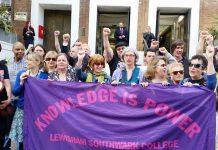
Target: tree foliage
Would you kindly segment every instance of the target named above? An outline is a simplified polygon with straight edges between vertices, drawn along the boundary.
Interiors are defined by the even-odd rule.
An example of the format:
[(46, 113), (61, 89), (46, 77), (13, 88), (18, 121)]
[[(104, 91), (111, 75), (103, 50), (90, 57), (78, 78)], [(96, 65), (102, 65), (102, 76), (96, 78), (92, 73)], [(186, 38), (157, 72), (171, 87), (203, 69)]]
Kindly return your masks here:
[(5, 7), (0, 7), (0, 28), (4, 30), (6, 32), (12, 32), (13, 29), (11, 17), (11, 13), (7, 10), (9, 9)]
[(214, 40), (217, 40), (218, 38), (218, 17), (217, 15), (214, 19), (214, 21), (212, 25), (208, 28), (210, 34), (212, 34), (214, 38)]

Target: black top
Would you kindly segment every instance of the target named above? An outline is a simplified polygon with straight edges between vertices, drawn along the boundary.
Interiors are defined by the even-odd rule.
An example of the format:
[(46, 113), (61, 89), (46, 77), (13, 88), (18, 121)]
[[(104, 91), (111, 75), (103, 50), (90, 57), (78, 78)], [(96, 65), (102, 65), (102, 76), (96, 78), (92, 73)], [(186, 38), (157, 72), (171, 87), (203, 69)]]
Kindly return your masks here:
[[(0, 82), (2, 82), (2, 84), (4, 87), (3, 82), (4, 84), (3, 80), (5, 79), (9, 79), (8, 69), (7, 69), (6, 65), (4, 65), (1, 61), (0, 64)], [(7, 98), (7, 93), (5, 88), (1, 89), (0, 90), (0, 101), (8, 99)]]
[(197, 80), (192, 80), (191, 78), (187, 78), (182, 81), (181, 84), (182, 85), (187, 82), (191, 82), (192, 84), (203, 85), (201, 86), (206, 86), (206, 80), (203, 76), (201, 79)]
[(0, 62), (0, 80), (2, 83), (4, 79), (9, 79), (9, 76), (7, 67), (4, 63), (3, 65), (3, 62)]
[[(85, 54), (85, 55), (82, 62), (82, 69), (83, 73), (85, 71), (87, 71), (88, 67), (89, 69), (88, 64), (89, 58), (90, 58), (88, 54)], [(69, 56), (69, 65), (73, 67), (74, 68), (78, 60), (78, 57), (74, 58)]]
[(68, 53), (70, 49), (69, 43), (67, 46), (63, 46), (63, 44), (61, 48), (61, 53), (66, 53), (64, 54), (68, 55)]
[(188, 78), (189, 76), (189, 60), (187, 58), (183, 57), (182, 59), (177, 62), (179, 62), (183, 64), (184, 70), (184, 78)]
[(34, 40), (35, 33), (33, 28), (31, 27), (30, 26), (30, 31), (32, 31), (32, 34), (31, 32), (27, 33), (28, 29), (26, 28), (23, 29), (23, 34), (24, 38), (22, 39), (27, 40)]
[(110, 67), (110, 75), (112, 76), (114, 71), (117, 69), (117, 64), (118, 66), (119, 61), (121, 61), (119, 57), (116, 55), (114, 55), (111, 61), (108, 63)]
[(148, 47), (149, 48), (150, 48), (152, 40), (153, 39), (155, 39), (155, 37), (153, 33), (151, 33), (145, 32), (144, 34), (143, 32), (143, 37), (147, 43)]

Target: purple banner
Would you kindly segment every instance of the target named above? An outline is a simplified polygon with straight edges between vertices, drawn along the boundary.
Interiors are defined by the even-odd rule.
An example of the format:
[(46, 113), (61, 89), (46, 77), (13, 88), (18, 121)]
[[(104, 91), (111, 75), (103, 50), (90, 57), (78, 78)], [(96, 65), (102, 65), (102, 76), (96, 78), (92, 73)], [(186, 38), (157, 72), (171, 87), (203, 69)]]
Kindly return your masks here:
[(146, 89), (140, 86), (133, 87), (126, 85), (113, 86), (104, 84), (63, 82), (49, 81), (30, 77), (25, 83), (24, 129), (24, 148), (28, 150), (92, 150), (99, 149), (103, 150), (110, 149), (133, 150), (215, 150), (215, 94), (211, 91), (203, 87), (182, 87), (170, 86), (164, 87), (158, 84), (149, 85)]

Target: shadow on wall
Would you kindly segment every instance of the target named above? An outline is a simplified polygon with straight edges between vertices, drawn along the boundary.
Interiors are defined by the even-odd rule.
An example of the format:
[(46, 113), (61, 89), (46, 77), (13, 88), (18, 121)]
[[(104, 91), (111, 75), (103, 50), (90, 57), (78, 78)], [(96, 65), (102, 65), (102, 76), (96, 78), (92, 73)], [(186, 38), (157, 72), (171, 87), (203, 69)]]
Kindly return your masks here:
[(6, 60), (6, 62), (9, 58), (13, 57), (12, 46), (12, 44), (10, 43), (5, 42), (0, 40), (1, 45), (2, 49), (2, 51), (0, 53), (0, 60)]
[(13, 44), (14, 43), (17, 41), (17, 35), (13, 33), (6, 33), (4, 30), (0, 29), (0, 41), (2, 41)]

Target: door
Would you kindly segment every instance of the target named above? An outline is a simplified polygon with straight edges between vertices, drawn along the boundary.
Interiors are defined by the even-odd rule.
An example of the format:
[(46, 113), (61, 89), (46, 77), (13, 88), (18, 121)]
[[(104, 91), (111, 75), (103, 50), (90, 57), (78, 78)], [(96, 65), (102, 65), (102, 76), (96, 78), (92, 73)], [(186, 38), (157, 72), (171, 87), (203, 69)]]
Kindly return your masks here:
[(54, 50), (55, 50), (54, 33), (55, 30), (59, 30), (60, 31), (59, 42), (61, 45), (63, 41), (62, 36), (63, 34), (68, 33), (70, 34), (71, 32), (71, 11), (53, 10), (45, 10), (44, 15), (44, 24), (45, 34), (43, 42), (43, 44), (45, 47), (47, 51)]
[(128, 7), (122, 7), (124, 8), (116, 7), (108, 7), (106, 8), (98, 8), (97, 26), (96, 46), (96, 53), (98, 53), (102, 54), (103, 52), (103, 42), (102, 31), (104, 27), (107, 27), (111, 29), (111, 34), (109, 38), (110, 46), (111, 44), (112, 49), (115, 49), (115, 40), (114, 35), (115, 31), (118, 27), (118, 23), (123, 22), (125, 28), (126, 27), (128, 32), (129, 32), (130, 18), (130, 8)]
[[(188, 50), (189, 44), (188, 46), (189, 40), (189, 36), (190, 31), (189, 27), (190, 21), (190, 12), (189, 10), (185, 10), (183, 11), (179, 10), (180, 12), (176, 12), (176, 11), (168, 13), (165, 9), (165, 11), (162, 11), (161, 9), (157, 11), (157, 16), (156, 33), (157, 39), (158, 39), (160, 43), (160, 47), (166, 47), (166, 49), (172, 53), (170, 48), (173, 41), (174, 40), (179, 39), (183, 40), (186, 44), (186, 50)], [(188, 53), (189, 52), (186, 52), (186, 56)]]

